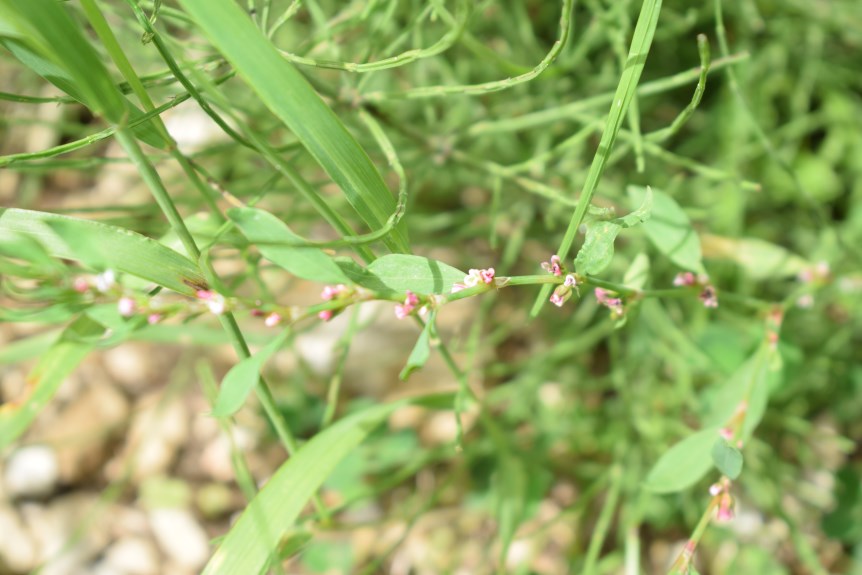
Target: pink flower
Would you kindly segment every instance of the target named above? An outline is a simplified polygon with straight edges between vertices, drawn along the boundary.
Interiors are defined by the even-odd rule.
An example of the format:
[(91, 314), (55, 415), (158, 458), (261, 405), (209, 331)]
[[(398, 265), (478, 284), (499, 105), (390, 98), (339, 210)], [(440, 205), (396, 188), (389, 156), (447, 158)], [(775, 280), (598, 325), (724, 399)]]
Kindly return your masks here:
[(154, 325), (160, 322), (162, 318), (161, 314), (156, 313), (152, 313), (148, 315), (147, 320), (148, 324), (153, 325)]
[(567, 274), (564, 281), (564, 285), (568, 287), (575, 287), (578, 285), (577, 278), (572, 274)]
[(342, 284), (338, 284), (334, 286), (326, 285), (321, 293), (321, 298), (328, 301), (338, 297), (348, 291), (347, 285)]
[(207, 290), (199, 290), (196, 292), (196, 296), (198, 299), (205, 300), (209, 300), (213, 298), (215, 294), (213, 291)]
[(265, 326), (270, 327), (274, 327), (278, 325), (281, 321), (281, 316), (277, 313), (273, 312), (266, 316), (264, 320)]
[(136, 307), (136, 303), (132, 298), (123, 296), (118, 301), (118, 311), (122, 317), (130, 317), (134, 314)]
[(405, 318), (409, 316), (412, 310), (412, 307), (405, 305), (399, 304), (395, 306), (395, 313), (396, 317), (400, 320)]
[(85, 293), (89, 290), (90, 286), (86, 279), (80, 277), (76, 277), (73, 282), (73, 288), (76, 292), (81, 293)]
[(406, 293), (406, 297), (404, 303), (405, 306), (409, 306), (411, 308), (418, 304), (419, 300), (417, 296), (411, 291), (407, 289)]
[(724, 427), (719, 430), (719, 434), (724, 440), (729, 441), (733, 438), (734, 432), (733, 434), (733, 430), (728, 427)]
[(543, 262), (541, 265), (542, 269), (556, 276), (562, 275), (561, 261), (558, 255), (552, 255), (549, 262)]
[(329, 321), (333, 316), (333, 311), (331, 310), (323, 310), (318, 313), (318, 318), (324, 321)]
[(226, 309), (226, 303), (225, 299), (222, 295), (215, 292), (205, 290), (201, 290), (196, 293), (198, 298), (204, 301), (208, 309), (215, 315), (222, 315)]
[(684, 272), (676, 275), (673, 281), (673, 285), (678, 287), (683, 286), (692, 286), (697, 283), (697, 279), (693, 273), (689, 272)]
[(549, 299), (550, 302), (558, 307), (562, 307), (565, 303), (572, 296), (572, 291), (570, 287), (564, 284), (556, 287)]
[(482, 281), (486, 284), (491, 284), (493, 281), (495, 276), (495, 272), (494, 268), (490, 268), (486, 269), (480, 270), (479, 274)]
[(595, 288), (594, 292), (596, 298), (599, 303), (607, 307), (612, 308), (616, 308), (622, 306), (622, 300), (617, 297), (610, 297), (609, 294), (614, 293), (609, 291), (602, 288)]
[(699, 295), (699, 298), (702, 302), (705, 307), (710, 308), (717, 308), (718, 306), (717, 294), (715, 290), (711, 285), (707, 285)]
[(733, 498), (725, 491), (721, 496), (716, 513), (716, 520), (719, 522), (728, 522), (734, 518), (733, 503)]

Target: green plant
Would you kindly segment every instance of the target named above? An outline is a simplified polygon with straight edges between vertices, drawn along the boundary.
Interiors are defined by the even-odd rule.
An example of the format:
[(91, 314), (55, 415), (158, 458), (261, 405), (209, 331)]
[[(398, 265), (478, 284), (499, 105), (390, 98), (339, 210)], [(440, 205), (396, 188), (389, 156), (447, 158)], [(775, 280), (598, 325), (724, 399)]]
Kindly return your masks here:
[[(181, 0), (177, 2), (0, 0), (0, 42), (22, 72), (22, 86), (54, 85), (63, 95), (45, 98), (3, 93), (5, 100), (86, 110), (107, 125), (101, 132), (75, 124), (58, 147), (0, 156), (0, 166), (39, 178), (60, 170), (99, 170), (115, 161), (132, 162), (154, 200), (101, 220), (35, 210), (38, 202), (23, 194), (0, 213), (0, 266), (7, 300), (0, 321), (67, 325), (57, 337), (18, 341), (4, 353), (5, 363), (41, 354), (30, 388), (0, 410), (0, 448), (17, 440), (79, 362), (92, 351), (157, 334), (178, 345), (195, 322), (218, 321), (239, 359), (210, 397), (213, 413), (228, 429), (239, 409), (260, 407), (289, 456), (259, 494), (239, 452), (233, 460), (248, 504), (213, 556), (205, 573), (257, 573), (278, 566), (309, 543), (305, 531), (333, 529), (341, 512), (316, 493), (366, 437), (385, 454), (386, 436), (371, 432), (405, 404), (452, 410), (458, 434), (445, 451), (425, 446), (383, 457), (380, 470), (364, 460), (354, 482), (371, 485), (355, 499), (379, 498), (421, 471), (436, 473), (442, 485), (455, 484), (460, 506), (474, 496), (497, 523), (482, 570), (506, 572), (513, 540), (541, 537), (554, 522), (573, 521), (590, 534), (561, 553), (571, 573), (641, 572), (642, 544), (674, 532), (692, 532), (669, 572), (692, 573), (695, 550), (734, 537), (707, 525), (733, 518), (734, 495), (788, 525), (795, 561), (816, 574), (842, 566), (862, 549), (858, 538), (844, 539), (848, 554), (824, 568), (796, 517), (783, 507), (782, 494), (795, 488), (794, 470), (817, 468), (815, 416), (829, 412), (847, 438), (859, 432), (850, 406), (859, 406), (859, 260), (862, 137), (854, 56), (858, 59), (860, 9), (849, 0), (822, 7), (790, 2), (683, 8), (660, 2), (383, 2)], [(326, 403), (305, 444), (278, 399), (292, 384), (262, 378), (266, 362), (298, 334), (382, 301), (385, 313), (416, 323), (416, 344), (402, 347), (404, 381), (439, 356), (450, 372), (451, 389), (368, 407), (340, 390), (352, 339), (364, 332), (358, 311), (346, 322), (338, 363), (325, 392), (294, 391)], [(160, 115), (186, 101), (207, 116), (223, 138), (192, 152), (177, 144)], [(574, 486), (580, 495), (539, 527), (523, 531), (553, 484)], [(319, 284), (323, 300), (303, 306), (290, 298), (305, 281)], [(443, 314), (455, 314), (466, 335), (451, 335), (437, 325)], [(98, 142), (116, 139), (126, 156), (108, 157)], [(387, 560), (385, 554), (353, 568), (371, 573)], [(796, 454), (773, 447), (787, 438), (801, 445)], [(252, 332), (264, 346), (252, 354), (246, 339)], [(843, 472), (859, 479), (859, 463), (850, 460)], [(834, 398), (819, 388), (824, 381), (839, 388)], [(444, 489), (427, 494), (432, 507)]]

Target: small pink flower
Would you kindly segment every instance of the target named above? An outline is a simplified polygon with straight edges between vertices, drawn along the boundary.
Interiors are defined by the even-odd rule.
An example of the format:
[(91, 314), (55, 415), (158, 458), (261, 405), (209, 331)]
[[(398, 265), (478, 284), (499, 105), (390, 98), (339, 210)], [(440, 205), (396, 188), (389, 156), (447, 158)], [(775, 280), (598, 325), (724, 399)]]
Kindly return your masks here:
[(397, 304), (394, 311), (396, 316), (399, 320), (404, 319), (409, 316), (412, 311), (412, 307), (405, 305)]
[(728, 522), (734, 518), (733, 503), (733, 498), (725, 491), (721, 496), (716, 513), (716, 520), (719, 522)]
[(451, 293), (456, 293), (461, 291), (467, 289), (467, 286), (461, 283), (454, 283), (451, 289)]
[(412, 291), (408, 290), (406, 292), (406, 297), (404, 303), (405, 306), (413, 307), (419, 303), (419, 298)]
[(578, 285), (577, 278), (572, 274), (567, 274), (564, 281), (564, 285), (568, 287), (575, 287)]
[(715, 496), (719, 495), (720, 494), (724, 491), (724, 486), (719, 483), (715, 483), (710, 486), (709, 491), (710, 495)]
[(73, 282), (73, 288), (76, 292), (81, 293), (85, 293), (89, 290), (90, 286), (88, 282), (85, 278), (81, 277), (76, 277)]
[(130, 317), (134, 314), (136, 307), (136, 303), (132, 298), (128, 297), (121, 297), (118, 301), (118, 311), (122, 317)]
[(196, 296), (198, 299), (205, 300), (209, 300), (213, 298), (215, 294), (213, 291), (207, 290), (199, 290), (196, 292)]
[(148, 315), (147, 320), (148, 324), (153, 325), (154, 325), (160, 322), (162, 318), (161, 314), (156, 313), (152, 313)]
[(572, 291), (570, 287), (566, 285), (558, 285), (555, 289), (549, 299), (550, 302), (558, 307), (562, 307), (565, 303), (572, 296)]
[(733, 430), (728, 427), (724, 427), (719, 430), (719, 434), (724, 440), (729, 441), (733, 438), (734, 432), (733, 434)]
[(264, 322), (265, 326), (270, 327), (274, 327), (278, 325), (281, 321), (281, 316), (277, 313), (273, 312), (266, 316)]
[(692, 286), (696, 284), (697, 280), (694, 274), (690, 272), (684, 272), (676, 275), (673, 281), (673, 285), (678, 287), (683, 286)]
[(595, 288), (594, 293), (596, 298), (599, 303), (605, 306), (611, 308), (616, 308), (622, 306), (622, 300), (617, 297), (610, 297), (611, 292), (602, 288)]
[(334, 286), (326, 285), (321, 293), (321, 298), (328, 301), (338, 297), (348, 291), (347, 285), (342, 284), (338, 284)]
[(318, 313), (318, 318), (324, 321), (329, 321), (333, 316), (333, 311), (331, 310), (323, 310)]
[(549, 262), (544, 262), (540, 265), (544, 270), (556, 276), (562, 275), (561, 261), (558, 255), (552, 255)]
[(718, 302), (716, 290), (711, 286), (707, 284), (699, 295), (699, 299), (703, 302), (704, 307), (711, 308), (718, 308)]
[(486, 269), (480, 270), (479, 274), (482, 281), (486, 284), (491, 284), (493, 281), (495, 276), (495, 272), (494, 268), (490, 268)]

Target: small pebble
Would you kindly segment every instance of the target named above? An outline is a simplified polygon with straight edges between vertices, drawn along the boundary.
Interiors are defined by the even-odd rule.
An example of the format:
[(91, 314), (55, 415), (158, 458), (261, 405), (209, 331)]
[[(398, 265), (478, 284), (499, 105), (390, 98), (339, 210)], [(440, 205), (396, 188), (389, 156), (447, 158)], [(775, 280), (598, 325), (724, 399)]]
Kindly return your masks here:
[(59, 467), (56, 455), (52, 449), (46, 446), (35, 445), (22, 448), (13, 453), (8, 462), (5, 471), (5, 488), (10, 498), (27, 498), (44, 497), (51, 494), (56, 487), (59, 476)]

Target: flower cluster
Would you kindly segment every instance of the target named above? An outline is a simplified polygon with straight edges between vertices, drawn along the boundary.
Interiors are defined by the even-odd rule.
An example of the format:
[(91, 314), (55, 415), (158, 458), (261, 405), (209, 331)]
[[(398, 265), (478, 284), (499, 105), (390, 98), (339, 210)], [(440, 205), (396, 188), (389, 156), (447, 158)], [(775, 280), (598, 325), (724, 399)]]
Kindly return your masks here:
[[(349, 287), (343, 284), (337, 284), (336, 286), (328, 285), (324, 287), (321, 293), (321, 298), (326, 301), (341, 300), (351, 295), (352, 291)], [(323, 310), (318, 313), (318, 318), (324, 321), (329, 321), (335, 314), (333, 310)]]
[(574, 274), (567, 274), (563, 284), (556, 287), (549, 299), (550, 302), (558, 307), (562, 307), (565, 303), (571, 297), (573, 288), (577, 290), (578, 281)]
[(622, 299), (614, 294), (614, 292), (601, 288), (595, 288), (594, 293), (598, 303), (608, 308), (611, 312), (612, 318), (617, 319), (621, 318), (624, 314), (624, 308)]
[(418, 304), (419, 300), (418, 296), (409, 290), (407, 290), (405, 299), (403, 304), (399, 304), (395, 306), (395, 314), (398, 319), (403, 319), (410, 315)]
[(480, 284), (480, 283), (488, 285), (493, 283), (495, 276), (495, 272), (494, 268), (489, 268), (487, 269), (470, 269), (469, 272), (465, 277), (462, 283), (455, 283), (451, 290), (452, 293), (456, 293), (463, 290)]
[(218, 316), (223, 314), (227, 309), (225, 297), (216, 292), (209, 290), (198, 290), (196, 293), (196, 297), (204, 303), (211, 313)]
[(679, 287), (689, 287), (702, 286), (702, 290), (698, 297), (706, 308), (718, 308), (718, 302), (716, 289), (710, 284), (707, 276), (703, 275), (696, 275), (691, 272), (683, 272), (676, 275), (673, 281), (673, 285)]

